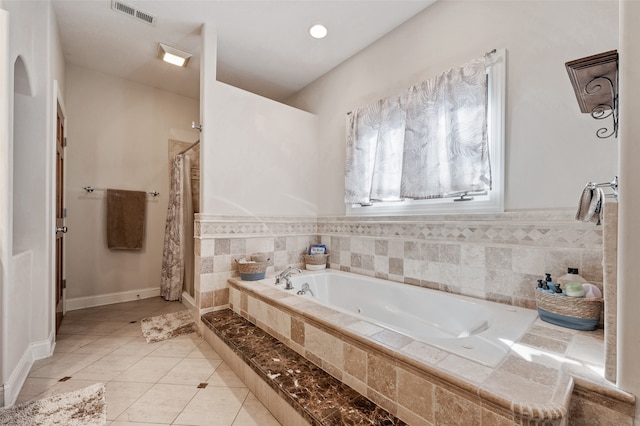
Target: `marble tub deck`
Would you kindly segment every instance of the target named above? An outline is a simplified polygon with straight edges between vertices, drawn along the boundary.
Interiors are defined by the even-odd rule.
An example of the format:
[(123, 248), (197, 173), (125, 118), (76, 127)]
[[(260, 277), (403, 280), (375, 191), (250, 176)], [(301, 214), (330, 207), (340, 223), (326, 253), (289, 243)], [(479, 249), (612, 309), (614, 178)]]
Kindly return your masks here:
[[(439, 388), (477, 401), (471, 409), (461, 412), (471, 424), (491, 424), (484, 421), (487, 407), (495, 407), (501, 415), (513, 419), (507, 424), (603, 424), (632, 425), (635, 408), (635, 398), (619, 389), (603, 378), (604, 362), (603, 331), (581, 332), (552, 325), (538, 319), (518, 341), (513, 343), (507, 356), (496, 368), (491, 368), (379, 327), (358, 317), (340, 312), (318, 304), (311, 299), (293, 294), (273, 286), (272, 281), (247, 282), (230, 278), (230, 304), (234, 311), (285, 342), (281, 347), (296, 346), (296, 352), (309, 353), (304, 337), (293, 331), (302, 324), (302, 334), (308, 326), (316, 333), (319, 329), (342, 339), (344, 347), (358, 347), (370, 353), (369, 360), (388, 359), (391, 364), (389, 372), (399, 378), (402, 371), (411, 371), (419, 376), (424, 383), (432, 384), (432, 406), (425, 412), (413, 411), (427, 424), (439, 424), (451, 415), (438, 400)], [(377, 385), (368, 381), (372, 377), (363, 376), (362, 382), (351, 380), (350, 386), (402, 419), (407, 407), (401, 407), (404, 398), (398, 392), (397, 399), (380, 398), (371, 389)], [(269, 318), (277, 318), (276, 310), (291, 317), (291, 330), (278, 330), (278, 323), (270, 323)], [(312, 360), (339, 377), (348, 376), (319, 359)], [(399, 381), (391, 387), (395, 390), (401, 385)]]
[(230, 310), (222, 310), (202, 315), (203, 324), (209, 328), (219, 337), (247, 364), (307, 420), (313, 425), (395, 425), (401, 426), (406, 424), (384, 410), (371, 401), (333, 377), (268, 334)]

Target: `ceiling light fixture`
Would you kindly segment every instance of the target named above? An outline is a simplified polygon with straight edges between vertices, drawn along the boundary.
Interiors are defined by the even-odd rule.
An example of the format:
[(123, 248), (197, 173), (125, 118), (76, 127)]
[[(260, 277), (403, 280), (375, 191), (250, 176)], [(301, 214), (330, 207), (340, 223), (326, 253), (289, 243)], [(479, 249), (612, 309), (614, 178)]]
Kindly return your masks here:
[(158, 57), (164, 61), (177, 66), (185, 68), (193, 54), (187, 52), (167, 45), (162, 43), (158, 43)]
[(311, 26), (309, 30), (309, 34), (314, 38), (319, 39), (325, 38), (328, 32), (327, 29), (324, 25), (320, 24), (316, 24), (312, 26)]

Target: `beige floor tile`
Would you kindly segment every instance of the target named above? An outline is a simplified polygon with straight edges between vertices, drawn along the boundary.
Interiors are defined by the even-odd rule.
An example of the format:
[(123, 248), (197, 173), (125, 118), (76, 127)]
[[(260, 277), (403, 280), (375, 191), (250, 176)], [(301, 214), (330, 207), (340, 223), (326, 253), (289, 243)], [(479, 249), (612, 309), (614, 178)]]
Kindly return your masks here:
[(62, 382), (56, 382), (52, 387), (45, 389), (42, 393), (38, 395), (38, 399), (45, 398), (51, 396), (74, 391), (82, 389), (89, 386), (93, 385), (97, 382), (93, 380), (77, 380), (72, 378), (72, 379)]
[(152, 384), (148, 383), (114, 382), (110, 382), (106, 384), (107, 420), (114, 420), (119, 416), (151, 388)]
[(231, 369), (227, 364), (223, 362), (215, 371), (213, 375), (209, 379), (209, 386), (222, 387), (245, 387), (245, 385), (242, 381)]
[(191, 333), (191, 334), (174, 338), (164, 341), (164, 343), (151, 353), (150, 356), (169, 357), (185, 357), (200, 345), (204, 341), (195, 333)]
[(244, 401), (248, 393), (247, 388), (212, 388), (208, 387), (199, 391), (174, 421), (174, 425), (202, 425), (231, 426), (241, 408)]
[(120, 329), (113, 331), (109, 336), (127, 336), (142, 337), (142, 332), (140, 322), (136, 321), (135, 323), (129, 323), (124, 327)]
[(55, 353), (51, 358), (55, 358), (49, 363), (30, 372), (29, 377), (51, 378), (55, 378), (59, 379), (66, 376), (71, 376), (76, 372), (91, 364), (104, 356), (103, 354), (97, 354), (93, 353), (87, 354), (65, 353)]
[(139, 382), (148, 383), (155, 383), (167, 374), (180, 360), (180, 358), (158, 357), (145, 357), (132, 366), (127, 370), (117, 376), (112, 380), (116, 381)]
[[(127, 323), (116, 321), (103, 321), (100, 320), (96, 321), (91, 321), (92, 324), (88, 327), (84, 334), (99, 334), (104, 336), (122, 328), (127, 325)], [(105, 315), (112, 315), (110, 314), (102, 313)]]
[[(67, 312), (57, 337), (54, 355), (35, 362), (17, 400), (20, 403), (82, 388), (98, 382), (106, 383), (107, 416), (108, 424), (116, 426), (149, 426), (170, 425), (179, 415), (188, 424), (230, 425), (235, 421), (235, 426), (263, 425), (269, 426), (278, 424), (264, 406), (251, 395), (246, 398), (248, 391), (245, 385), (221, 359), (220, 355), (196, 333), (150, 344), (142, 337), (140, 319), (185, 309), (180, 303), (168, 302), (159, 297), (155, 298)], [(208, 388), (198, 390), (195, 385), (208, 381)], [(58, 382), (64, 376), (73, 377), (65, 382)]]
[(232, 425), (235, 426), (278, 426), (280, 424), (260, 401), (258, 401), (254, 394), (249, 393), (238, 414)]
[(98, 353), (107, 354), (111, 353), (117, 349), (136, 338), (132, 336), (117, 336), (107, 335), (96, 340), (75, 350), (74, 353)]
[(144, 337), (140, 336), (141, 337), (133, 337), (135, 338), (111, 353), (117, 355), (142, 356), (148, 355), (167, 342), (147, 343)]
[(41, 378), (34, 378), (28, 377), (26, 380), (16, 401), (15, 404), (18, 404), (29, 401), (36, 398), (46, 390), (54, 386), (58, 381), (57, 379)]
[(185, 310), (185, 306), (180, 303), (166, 303), (168, 304), (160, 305), (158, 309), (150, 313), (148, 316), (154, 316), (161, 315), (174, 312)]
[(206, 342), (204, 340), (202, 343), (187, 355), (187, 358), (203, 358), (217, 360), (221, 359), (220, 355)]
[(73, 352), (78, 349), (99, 339), (102, 337), (98, 335), (78, 334), (72, 334), (68, 335), (59, 335), (56, 342), (55, 351), (56, 353), (67, 352)]
[(181, 384), (188, 385), (192, 385), (196, 386), (201, 383), (207, 382), (208, 380), (213, 374), (215, 370), (222, 362), (221, 360), (198, 359), (184, 358), (158, 382), (160, 383)]
[(85, 321), (73, 321), (65, 319), (60, 326), (58, 333), (58, 341), (62, 336), (66, 335), (83, 334), (87, 334), (86, 330), (90, 328), (93, 324)]
[(163, 423), (172, 423), (194, 396), (198, 390), (195, 386), (175, 385), (163, 384), (154, 385), (115, 420), (120, 421), (148, 422)]
[(75, 373), (72, 378), (101, 381), (109, 381), (128, 369), (143, 358), (139, 356), (125, 356), (109, 354)]

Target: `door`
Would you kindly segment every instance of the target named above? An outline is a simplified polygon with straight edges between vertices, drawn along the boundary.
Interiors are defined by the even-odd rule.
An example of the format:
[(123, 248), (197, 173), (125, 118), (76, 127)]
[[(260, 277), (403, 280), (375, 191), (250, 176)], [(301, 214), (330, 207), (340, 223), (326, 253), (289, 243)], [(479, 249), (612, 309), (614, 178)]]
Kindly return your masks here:
[(64, 206), (64, 167), (65, 123), (62, 109), (59, 103), (57, 104), (56, 135), (56, 205), (55, 209), (56, 215), (56, 232), (55, 255), (55, 293), (56, 315), (56, 333), (60, 326), (64, 312), (64, 289), (65, 285), (64, 280), (64, 236), (67, 231), (65, 224), (65, 220), (66, 212)]

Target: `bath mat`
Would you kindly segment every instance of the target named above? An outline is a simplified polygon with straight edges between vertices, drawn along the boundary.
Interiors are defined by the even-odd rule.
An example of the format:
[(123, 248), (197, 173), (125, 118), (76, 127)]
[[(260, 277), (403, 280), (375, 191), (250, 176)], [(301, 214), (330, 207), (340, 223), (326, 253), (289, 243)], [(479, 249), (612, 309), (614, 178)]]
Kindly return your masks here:
[(4, 409), (0, 409), (0, 425), (62, 425), (69, 426), (92, 425), (106, 425), (105, 387), (103, 383), (98, 383), (80, 390), (61, 394), (34, 401), (24, 403)]
[(192, 333), (197, 331), (196, 326), (191, 313), (187, 310), (141, 319), (141, 326), (142, 332), (148, 343), (158, 342), (181, 335)]

